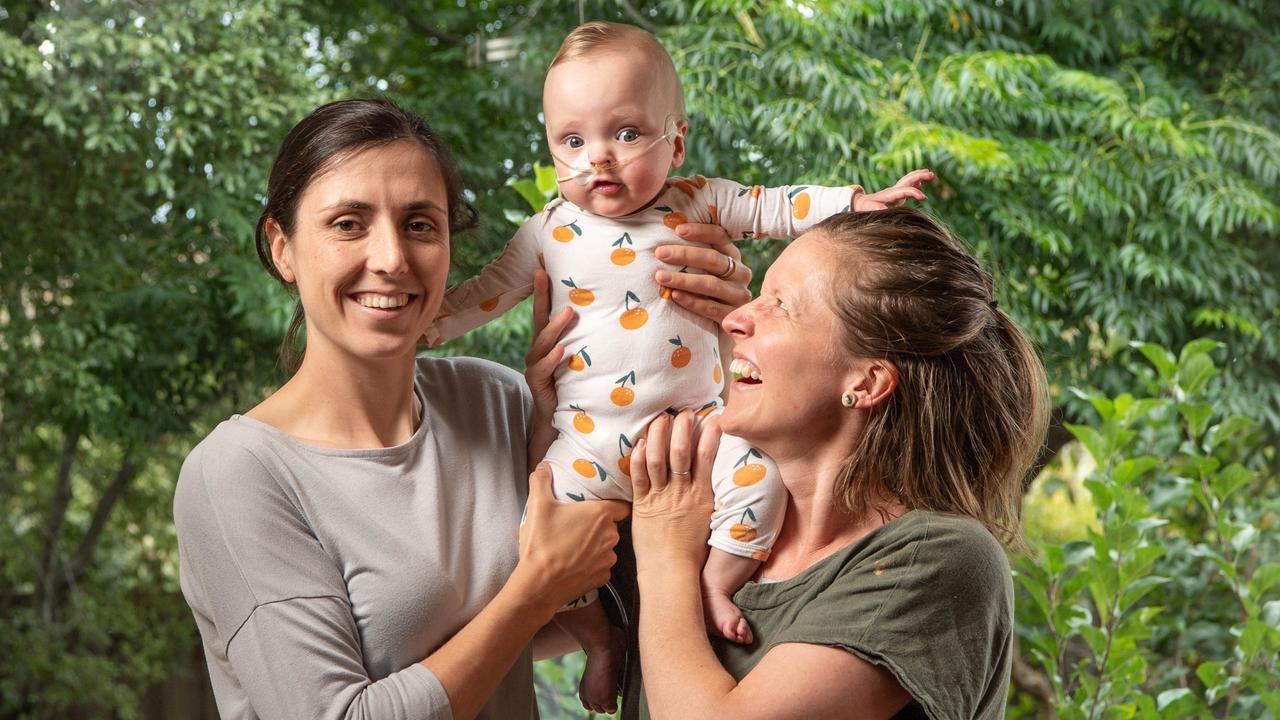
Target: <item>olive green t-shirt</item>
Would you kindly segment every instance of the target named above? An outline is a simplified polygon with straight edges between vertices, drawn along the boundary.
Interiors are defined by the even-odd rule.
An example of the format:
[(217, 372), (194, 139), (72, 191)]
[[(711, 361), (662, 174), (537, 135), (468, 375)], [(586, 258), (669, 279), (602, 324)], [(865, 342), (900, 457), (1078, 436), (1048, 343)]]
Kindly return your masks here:
[(995, 720), (1003, 717), (1012, 660), (1013, 592), (1009, 564), (1001, 546), (983, 526), (971, 519), (923, 511), (910, 511), (790, 579), (774, 583), (749, 583), (733, 597), (752, 627), (756, 641), (747, 647), (716, 640), (715, 648), (722, 663), (735, 678), (742, 679), (772, 647), (785, 643), (806, 643), (840, 647), (889, 670), (914, 699), (896, 718), (929, 718), (933, 720)]

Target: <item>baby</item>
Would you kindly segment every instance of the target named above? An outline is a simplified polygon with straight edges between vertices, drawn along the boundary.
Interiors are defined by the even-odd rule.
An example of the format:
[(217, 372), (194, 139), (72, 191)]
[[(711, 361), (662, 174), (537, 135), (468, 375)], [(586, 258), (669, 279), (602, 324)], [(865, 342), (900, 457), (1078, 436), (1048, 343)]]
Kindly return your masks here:
[[(914, 173), (889, 190), (867, 197), (859, 187), (746, 187), (727, 180), (667, 177), (684, 162), (686, 123), (681, 89), (671, 58), (651, 34), (632, 26), (594, 21), (576, 28), (566, 37), (545, 78), (543, 107), (548, 139), (562, 194), (521, 227), (501, 255), (474, 277), (451, 289), (425, 338), (434, 346), (498, 317), (532, 292), (535, 270), (545, 268), (552, 280), (552, 313), (572, 304), (579, 318), (561, 339), (571, 356), (556, 373), (558, 404), (553, 423), (560, 434), (546, 455), (561, 500), (630, 499), (629, 453), (655, 414), (693, 407), (701, 417), (720, 412), (723, 377), (717, 325), (675, 304), (653, 278), (665, 265), (653, 256), (655, 246), (684, 243), (672, 230), (681, 223), (719, 223), (733, 235), (795, 237), (824, 218), (840, 212), (880, 208), (909, 197), (924, 198), (917, 185), (933, 176), (926, 171)], [(709, 627), (731, 641), (750, 642), (750, 630), (731, 598), (768, 556), (785, 511), (786, 496), (770, 458), (740, 439), (725, 435), (712, 472), (716, 504), (703, 579), (704, 608)], [(621, 645), (600, 607), (589, 598), (556, 618), (582, 644), (589, 658), (579, 692), (586, 708), (612, 713)], [(736, 378), (759, 381), (758, 370), (737, 359), (731, 368)], [(730, 259), (724, 277), (735, 269)]]

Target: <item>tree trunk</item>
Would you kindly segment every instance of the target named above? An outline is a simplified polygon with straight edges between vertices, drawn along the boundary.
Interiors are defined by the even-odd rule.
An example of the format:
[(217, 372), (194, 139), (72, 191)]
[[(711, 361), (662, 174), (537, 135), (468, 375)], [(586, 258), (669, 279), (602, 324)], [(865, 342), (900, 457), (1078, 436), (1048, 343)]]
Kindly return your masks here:
[(71, 474), (77, 452), (78, 442), (82, 435), (82, 429), (78, 424), (66, 430), (58, 466), (54, 494), (44, 530), (45, 550), (40, 567), (40, 606), (42, 619), (47, 623), (53, 623), (57, 602), (59, 556), (61, 552), (61, 540), (66, 518), (66, 513), (72, 497)]
[(79, 580), (85, 568), (91, 559), (94, 551), (114, 507), (130, 483), (138, 474), (143, 467), (135, 459), (133, 445), (126, 449), (120, 466), (112, 482), (103, 493), (94, 511), (90, 524), (75, 553), (65, 577), (66, 586), (71, 586)]
[(1056, 711), (1053, 704), (1053, 692), (1051, 684), (1046, 676), (1032, 667), (1023, 660), (1020, 653), (1015, 650), (1015, 656), (1011, 674), (1011, 680), (1016, 690), (1031, 696), (1036, 702), (1039, 708), (1039, 717), (1045, 720), (1057, 720)]
[(1052, 411), (1048, 432), (1040, 453), (1026, 477), (1023, 488), (1024, 495), (1029, 489), (1035, 479), (1056, 457), (1065, 445), (1075, 438), (1065, 427), (1065, 423), (1075, 421), (1067, 416), (1064, 408), (1057, 406)]

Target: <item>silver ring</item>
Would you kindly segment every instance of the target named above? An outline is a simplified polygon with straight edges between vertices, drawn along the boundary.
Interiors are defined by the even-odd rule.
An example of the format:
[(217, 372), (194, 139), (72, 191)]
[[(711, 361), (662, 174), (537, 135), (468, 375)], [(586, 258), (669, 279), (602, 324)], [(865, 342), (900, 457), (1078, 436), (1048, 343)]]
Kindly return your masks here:
[(718, 279), (727, 280), (735, 272), (737, 264), (736, 260), (731, 256), (726, 256), (728, 260), (728, 264), (726, 269), (722, 274), (715, 275)]
[(682, 472), (673, 470), (669, 472), (672, 475), (682, 477), (689, 477), (692, 471), (686, 471)]

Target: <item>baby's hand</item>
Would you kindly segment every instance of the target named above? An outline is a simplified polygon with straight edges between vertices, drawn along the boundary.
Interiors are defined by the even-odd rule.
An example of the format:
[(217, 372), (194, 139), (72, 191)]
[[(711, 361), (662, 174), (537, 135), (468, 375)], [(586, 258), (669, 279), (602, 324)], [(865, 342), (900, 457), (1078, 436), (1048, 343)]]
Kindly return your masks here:
[(935, 175), (930, 169), (918, 169), (908, 173), (892, 186), (871, 194), (856, 193), (852, 205), (852, 211), (861, 212), (884, 209), (902, 204), (909, 198), (922, 201), (927, 199), (921, 188), (922, 185), (935, 179)]

